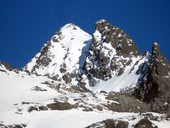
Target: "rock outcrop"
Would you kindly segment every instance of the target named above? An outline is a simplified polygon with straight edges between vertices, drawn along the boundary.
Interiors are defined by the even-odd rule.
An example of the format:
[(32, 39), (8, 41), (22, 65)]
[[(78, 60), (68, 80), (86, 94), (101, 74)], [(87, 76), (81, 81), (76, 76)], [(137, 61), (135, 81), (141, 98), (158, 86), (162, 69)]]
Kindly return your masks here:
[(112, 26), (112, 25), (105, 20), (101, 20), (97, 22), (96, 23), (96, 30), (92, 37), (92, 43), (89, 50), (89, 53), (86, 60), (85, 66), (85, 72), (87, 75), (90, 82), (91, 80), (91, 86), (95, 86), (95, 79), (103, 80), (107, 80), (111, 78), (113, 77), (111, 76), (119, 76), (123, 74), (126, 67), (132, 63), (132, 57), (137, 57), (139, 56), (139, 52), (137, 47), (133, 41), (124, 31), (117, 27)]
[(144, 118), (140, 120), (134, 127), (135, 128), (158, 128), (158, 127), (153, 125), (151, 121), (148, 120), (150, 119)]
[(128, 122), (119, 120), (108, 119), (100, 122), (98, 122), (93, 124), (85, 128), (128, 128), (128, 124), (130, 124)]
[(166, 58), (162, 55), (160, 51), (160, 47), (158, 43), (154, 43), (152, 47), (152, 53), (149, 61), (147, 69), (143, 75), (139, 80), (139, 82), (137, 88), (134, 93), (135, 96), (145, 102), (149, 104), (152, 110), (158, 112), (162, 112), (169, 111), (170, 109), (170, 65)]

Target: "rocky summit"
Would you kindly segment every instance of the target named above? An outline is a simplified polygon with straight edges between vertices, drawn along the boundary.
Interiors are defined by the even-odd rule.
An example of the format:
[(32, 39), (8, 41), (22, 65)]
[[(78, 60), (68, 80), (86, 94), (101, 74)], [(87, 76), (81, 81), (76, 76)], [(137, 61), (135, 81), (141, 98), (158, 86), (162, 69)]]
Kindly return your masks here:
[(59, 128), (140, 128), (168, 128), (170, 124), (170, 65), (166, 57), (162, 54), (158, 43), (153, 43), (151, 53), (147, 52), (141, 53), (135, 43), (126, 32), (103, 19), (96, 22), (94, 34), (90, 35), (79, 27), (71, 23), (67, 24), (54, 34), (51, 38), (30, 61), (24, 68), (20, 69), (13, 67), (9, 64), (0, 61), (0, 128)]

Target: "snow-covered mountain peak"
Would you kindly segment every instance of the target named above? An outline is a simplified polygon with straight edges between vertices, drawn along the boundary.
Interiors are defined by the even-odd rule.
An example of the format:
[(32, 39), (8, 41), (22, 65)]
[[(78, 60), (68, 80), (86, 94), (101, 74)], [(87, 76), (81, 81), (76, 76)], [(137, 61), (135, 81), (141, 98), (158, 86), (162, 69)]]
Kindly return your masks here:
[(68, 77), (72, 76), (73, 77), (74, 77), (73, 73), (75, 74), (79, 69), (81, 64), (85, 62), (84, 58), (84, 54), (86, 54), (87, 46), (88, 48), (91, 42), (91, 36), (80, 28), (70, 23), (64, 26), (53, 36), (52, 37), (50, 41), (42, 47), (41, 51), (28, 63), (24, 69), (29, 71), (30, 72), (40, 75), (47, 75), (51, 77), (56, 77), (54, 78), (61, 81), (63, 80), (67, 83), (71, 80)]
[(81, 29), (79, 27), (72, 23), (68, 23), (66, 24), (62, 27), (61, 28), (60, 30), (66, 30), (70, 29), (71, 30), (72, 29), (76, 30), (77, 28)]
[(101, 19), (97, 21), (96, 24), (103, 23), (104, 22), (108, 22), (104, 19)]
[[(106, 81), (115, 77), (120, 76), (124, 74), (132, 73), (131, 77), (134, 76), (133, 78), (126, 87), (130, 87), (135, 82), (136, 82), (139, 76), (135, 75), (137, 69), (140, 63), (144, 62), (148, 58), (146, 57), (142, 58), (142, 56), (140, 56), (136, 46), (132, 40), (120, 28), (114, 27), (109, 23), (105, 20), (101, 20), (96, 23), (96, 29), (92, 37), (87, 33), (82, 30), (82, 29), (71, 23), (67, 24), (61, 28), (41, 50), (24, 69), (32, 73), (40, 75), (46, 75), (55, 80), (60, 81), (65, 84), (77, 85), (84, 86), (87, 88), (91, 89), (92, 86), (96, 86), (101, 81)], [(136, 61), (140, 61), (136, 67), (137, 68), (133, 68)], [(119, 82), (119, 89), (114, 89), (115, 90), (119, 90), (122, 86), (122, 82)], [(113, 90), (114, 82), (112, 84), (108, 83), (104, 83), (110, 85)], [(110, 87), (106, 87), (103, 91), (109, 91)]]
[[(79, 38), (77, 37), (82, 38), (82, 36), (84, 36), (83, 38), (91, 38), (91, 37), (88, 33), (84, 31), (79, 27), (73, 24), (74, 23), (69, 23), (60, 28), (60, 30), (56, 32), (56, 34), (52, 37), (50, 41), (55, 42), (64, 43), (69, 43), (69, 41), (67, 40), (71, 39), (69, 40), (74, 40), (74, 37)], [(61, 40), (65, 40), (65, 42), (64, 41), (60, 42)]]
[(67, 23), (69, 24), (66, 24), (62, 27), (61, 27), (59, 31), (58, 30), (56, 34), (58, 35), (59, 33), (59, 36), (62, 32), (62, 34), (66, 34), (70, 33), (78, 35), (77, 34), (79, 33), (80, 36), (82, 34), (87, 36), (88, 37), (92, 37), (90, 35), (79, 27), (72, 23)]

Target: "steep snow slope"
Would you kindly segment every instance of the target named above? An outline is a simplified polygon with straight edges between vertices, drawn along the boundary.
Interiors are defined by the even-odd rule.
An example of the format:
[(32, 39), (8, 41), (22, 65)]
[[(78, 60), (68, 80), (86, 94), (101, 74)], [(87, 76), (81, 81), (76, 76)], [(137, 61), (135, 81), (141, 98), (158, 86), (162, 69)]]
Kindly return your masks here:
[(100, 82), (99, 82), (93, 87), (89, 87), (93, 92), (97, 92), (104, 91), (108, 92), (112, 91), (117, 92), (125, 91), (132, 88), (136, 87), (137, 84), (139, 79), (141, 76), (141, 74), (136, 72), (139, 70), (140, 66), (145, 64), (148, 63), (149, 56), (140, 56), (136, 58), (134, 58), (136, 57), (132, 58), (132, 62), (129, 66), (128, 65), (125, 69), (123, 74), (119, 76), (114, 76), (110, 79), (106, 81), (100, 80)]
[[(26, 65), (25, 70), (27, 70), (30, 72), (35, 73), (39, 75), (47, 75), (51, 77), (55, 76), (57, 80), (62, 80), (61, 77), (65, 74), (69, 73), (73, 75), (72, 76), (78, 73), (79, 73), (79, 69), (81, 69), (85, 61), (85, 57), (88, 51), (88, 48), (91, 42), (91, 36), (87, 33), (82, 30), (78, 27), (73, 24), (66, 24), (65, 26), (60, 29), (60, 31), (55, 34), (48, 43), (44, 45), (44, 46), (38, 54)], [(65, 80), (66, 82), (67, 84), (67, 80)]]

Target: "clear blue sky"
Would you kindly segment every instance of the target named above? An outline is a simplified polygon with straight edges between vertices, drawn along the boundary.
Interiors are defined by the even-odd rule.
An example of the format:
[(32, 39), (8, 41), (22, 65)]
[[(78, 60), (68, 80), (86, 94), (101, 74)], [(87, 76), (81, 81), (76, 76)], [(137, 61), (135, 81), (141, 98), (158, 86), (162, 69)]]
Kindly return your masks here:
[(13, 65), (13, 66), (22, 67), (38, 52), (44, 43), (61, 27), (65, 24), (71, 22), (79, 26), (90, 34), (94, 32), (94, 25), (96, 21), (102, 18), (107, 20), (114, 25), (119, 27), (125, 30), (132, 38), (138, 46), (141, 52), (143, 52), (146, 50), (151, 50), (152, 43), (156, 41), (160, 43), (162, 53), (170, 60), (170, 0), (0, 0), (0, 60), (7, 62)]

